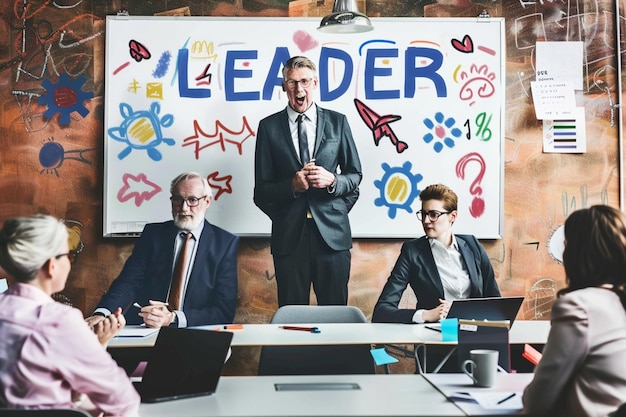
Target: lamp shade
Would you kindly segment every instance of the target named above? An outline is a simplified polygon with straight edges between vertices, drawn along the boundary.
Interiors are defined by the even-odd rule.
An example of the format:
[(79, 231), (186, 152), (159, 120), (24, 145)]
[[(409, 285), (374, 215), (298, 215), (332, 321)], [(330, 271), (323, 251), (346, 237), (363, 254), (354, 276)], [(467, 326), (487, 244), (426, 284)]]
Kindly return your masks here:
[(369, 18), (365, 15), (359, 12), (356, 0), (334, 0), (333, 12), (323, 18), (317, 30), (329, 33), (357, 33), (371, 31), (373, 27)]

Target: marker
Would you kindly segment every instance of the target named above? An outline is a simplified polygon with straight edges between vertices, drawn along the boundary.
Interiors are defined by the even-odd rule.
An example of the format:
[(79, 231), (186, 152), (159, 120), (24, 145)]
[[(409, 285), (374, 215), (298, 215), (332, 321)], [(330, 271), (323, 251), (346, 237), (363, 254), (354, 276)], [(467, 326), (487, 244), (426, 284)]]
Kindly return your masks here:
[(516, 393), (513, 393), (508, 396), (498, 401), (497, 404), (501, 404), (514, 397), (515, 397)]
[[(133, 306), (138, 308), (141, 309), (144, 307), (139, 304), (140, 303), (135, 302), (134, 301)], [(163, 303), (160, 305), (155, 305), (152, 307), (161, 307), (168, 306), (168, 303)]]
[(317, 327), (309, 327), (291, 326), (280, 326), (278, 327), (287, 330), (291, 330), (304, 331), (312, 333), (319, 333), (321, 332), (319, 328)]
[(243, 329), (243, 325), (239, 324), (234, 324), (232, 325), (226, 325), (222, 327), (226, 330), (239, 330)]

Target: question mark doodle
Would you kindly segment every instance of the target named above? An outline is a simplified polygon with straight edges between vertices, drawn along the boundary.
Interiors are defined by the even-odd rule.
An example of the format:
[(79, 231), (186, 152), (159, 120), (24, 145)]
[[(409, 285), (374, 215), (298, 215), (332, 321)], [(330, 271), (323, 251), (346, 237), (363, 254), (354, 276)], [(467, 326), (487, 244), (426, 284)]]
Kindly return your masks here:
[(480, 170), (477, 176), (470, 186), (470, 194), (474, 196), (469, 210), (472, 217), (477, 218), (483, 214), (485, 209), (485, 202), (481, 195), (483, 190), (480, 185), (485, 172), (485, 162), (482, 156), (479, 153), (473, 152), (464, 156), (457, 162), (456, 169), (456, 176), (462, 179), (465, 179), (465, 169), (468, 163), (473, 162), (478, 162), (480, 165)]

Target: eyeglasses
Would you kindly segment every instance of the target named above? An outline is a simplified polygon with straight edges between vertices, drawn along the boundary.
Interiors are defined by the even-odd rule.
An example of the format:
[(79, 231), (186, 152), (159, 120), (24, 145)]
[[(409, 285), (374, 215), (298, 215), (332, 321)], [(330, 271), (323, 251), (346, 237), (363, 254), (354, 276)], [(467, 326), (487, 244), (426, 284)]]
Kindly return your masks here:
[(59, 259), (65, 256), (67, 256), (69, 261), (72, 263), (75, 261), (76, 255), (80, 252), (72, 251), (68, 251), (70, 252), (60, 254), (55, 256), (54, 258), (57, 259)]
[(313, 78), (304, 78), (300, 80), (286, 80), (285, 83), (290, 90), (291, 90), (295, 89), (297, 84), (299, 84), (303, 88), (308, 88), (310, 85)]
[(432, 222), (436, 222), (439, 218), (442, 215), (451, 213), (452, 211), (441, 212), (436, 210), (427, 211), (421, 210), (416, 212), (416, 215), (419, 221), (423, 221), (426, 217)]
[(182, 206), (185, 201), (189, 207), (195, 207), (199, 205), (200, 201), (206, 198), (208, 196), (204, 195), (206, 196), (184, 198), (181, 196), (171, 196), (170, 199), (172, 205), (178, 206)]

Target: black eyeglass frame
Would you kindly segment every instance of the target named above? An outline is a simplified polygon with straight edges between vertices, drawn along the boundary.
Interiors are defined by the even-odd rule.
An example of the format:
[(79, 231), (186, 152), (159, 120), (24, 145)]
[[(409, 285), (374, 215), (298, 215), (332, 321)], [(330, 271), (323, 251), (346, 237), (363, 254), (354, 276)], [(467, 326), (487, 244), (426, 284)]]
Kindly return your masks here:
[(192, 197), (184, 198), (181, 196), (171, 196), (170, 199), (172, 205), (181, 206), (185, 203), (190, 207), (197, 207), (200, 203), (201, 200), (206, 199), (206, 195), (199, 197)]
[(452, 210), (443, 212), (437, 210), (423, 211), (425, 210), (420, 210), (415, 213), (419, 221), (424, 221), (426, 215), (431, 222), (436, 222), (442, 215), (451, 213), (456, 210)]

